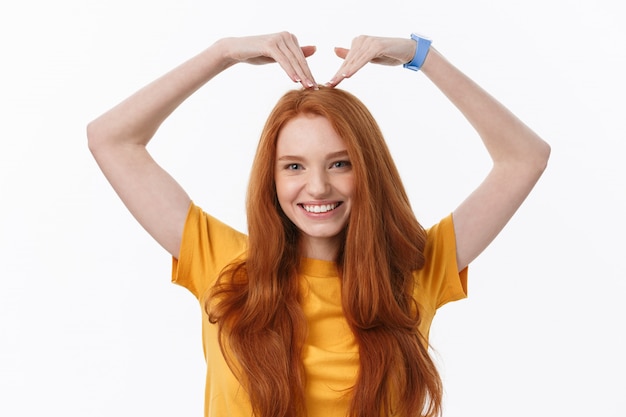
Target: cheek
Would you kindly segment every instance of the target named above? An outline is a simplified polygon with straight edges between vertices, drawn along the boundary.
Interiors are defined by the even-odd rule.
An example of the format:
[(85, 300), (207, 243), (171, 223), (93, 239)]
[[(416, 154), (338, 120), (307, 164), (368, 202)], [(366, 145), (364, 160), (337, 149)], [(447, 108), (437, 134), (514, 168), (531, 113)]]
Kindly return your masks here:
[(344, 195), (349, 197), (353, 196), (355, 189), (355, 179), (353, 175), (352, 175), (344, 177), (341, 182), (338, 186)]
[(275, 183), (277, 197), (279, 202), (281, 206), (288, 204), (290, 199), (293, 198), (294, 191), (294, 187), (292, 182), (288, 181), (283, 178), (276, 178)]

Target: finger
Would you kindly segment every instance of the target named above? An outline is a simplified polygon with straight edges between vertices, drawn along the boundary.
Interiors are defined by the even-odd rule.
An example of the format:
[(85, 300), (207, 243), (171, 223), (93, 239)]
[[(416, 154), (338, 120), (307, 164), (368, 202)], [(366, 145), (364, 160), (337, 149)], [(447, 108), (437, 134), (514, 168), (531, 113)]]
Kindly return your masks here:
[(350, 49), (339, 47), (335, 47), (334, 50), (335, 54), (340, 58), (344, 60), (342, 64), (338, 70), (332, 78), (325, 84), (328, 86), (336, 86), (348, 76), (345, 71), (346, 59), (350, 53)]
[(304, 56), (308, 58), (309, 56), (313, 55), (316, 51), (316, 47), (314, 46), (304, 46), (300, 48)]
[(345, 48), (339, 47), (335, 47), (334, 50), (336, 55), (340, 58), (345, 59), (350, 50)]
[(298, 76), (299, 82), (306, 88), (310, 88), (316, 86), (316, 84), (305, 57), (312, 55), (315, 51), (315, 46), (306, 46), (301, 48), (295, 35), (289, 34), (288, 35), (284, 44), (287, 48), (286, 54), (288, 57), (292, 67)]
[(294, 35), (289, 34), (285, 34), (279, 43), (278, 47), (283, 59), (279, 59), (278, 62), (294, 81), (299, 82), (306, 88), (311, 88), (316, 86), (315, 81), (312, 75), (305, 58), (306, 54), (310, 55), (315, 52), (315, 47), (308, 46), (301, 48), (298, 44), (297, 40)]
[[(303, 46), (305, 47), (301, 47), (302, 52), (305, 58), (307, 58), (314, 54), (316, 51), (316, 47), (314, 46)], [(317, 84), (313, 78), (312, 73), (309, 68), (308, 63), (305, 59), (305, 61), (307, 70), (310, 75), (311, 79), (311, 83), (310, 88), (318, 89), (318, 85)]]
[(317, 85), (308, 64), (306, 58), (312, 55), (316, 50), (316, 46), (306, 46), (304, 47), (298, 47), (297, 51), (294, 51), (294, 56), (296, 59), (297, 64), (296, 69), (299, 73), (302, 73), (303, 77), (301, 77), (301, 84), (306, 88), (317, 88)]
[(326, 85), (335, 86), (337, 85), (346, 78), (350, 78), (352, 76), (370, 61), (370, 57), (371, 53), (369, 51), (354, 47), (350, 49), (336, 47), (335, 52), (337, 56), (344, 59), (342, 64), (336, 73)]

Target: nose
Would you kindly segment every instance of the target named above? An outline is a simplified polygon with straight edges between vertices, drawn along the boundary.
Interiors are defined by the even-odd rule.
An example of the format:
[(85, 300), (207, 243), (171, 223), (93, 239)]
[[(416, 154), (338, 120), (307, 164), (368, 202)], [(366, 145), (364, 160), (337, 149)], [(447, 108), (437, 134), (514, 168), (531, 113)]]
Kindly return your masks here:
[(328, 174), (326, 170), (321, 169), (317, 170), (311, 170), (307, 183), (307, 192), (313, 197), (317, 198), (321, 198), (327, 195), (330, 189), (330, 185), (329, 181)]

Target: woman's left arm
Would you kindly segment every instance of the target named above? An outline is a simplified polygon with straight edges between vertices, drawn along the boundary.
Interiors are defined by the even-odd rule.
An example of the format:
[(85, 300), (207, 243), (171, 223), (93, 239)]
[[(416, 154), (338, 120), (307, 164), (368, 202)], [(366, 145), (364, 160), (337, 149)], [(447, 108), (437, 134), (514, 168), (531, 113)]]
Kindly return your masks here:
[[(460, 205), (453, 213), (457, 245), (457, 260), (459, 271), (463, 269), (483, 251), (503, 228), (530, 192), (546, 167), (551, 147), (500, 103), (450, 63), (437, 51), (431, 47), (421, 68), (424, 73), (462, 113), (479, 134), (493, 162), (492, 169), (484, 180)], [(353, 41), (351, 49), (337, 48), (335, 53), (345, 61), (329, 84), (336, 85), (344, 79), (351, 76), (368, 62), (397, 65), (410, 61), (415, 52), (416, 42), (409, 39), (383, 38), (360, 36)]]
[(493, 162), (492, 168), (482, 183), (454, 210), (453, 215), (457, 244), (457, 261), (460, 270), (464, 268), (483, 251), (503, 228), (528, 195), (546, 167), (550, 152), (550, 146), (499, 102), (446, 60), (446, 59), (432, 47), (421, 70), (448, 98), (463, 114), (480, 136)]

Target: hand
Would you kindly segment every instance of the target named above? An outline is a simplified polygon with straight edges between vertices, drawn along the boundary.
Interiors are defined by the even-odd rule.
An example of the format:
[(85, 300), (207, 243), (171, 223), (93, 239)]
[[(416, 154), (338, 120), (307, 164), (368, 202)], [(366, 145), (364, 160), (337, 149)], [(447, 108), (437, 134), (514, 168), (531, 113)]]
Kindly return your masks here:
[(274, 33), (276, 34), (224, 39), (227, 44), (227, 55), (236, 62), (242, 62), (258, 65), (277, 62), (294, 82), (300, 82), (304, 88), (316, 88), (317, 85), (305, 59), (312, 55), (316, 50), (315, 46), (308, 46), (300, 47), (295, 36), (287, 32)]
[(416, 43), (414, 40), (405, 38), (395, 38), (375, 37), (362, 35), (355, 38), (352, 42), (351, 49), (336, 47), (335, 52), (338, 57), (345, 60), (333, 78), (326, 84), (330, 86), (337, 86), (343, 79), (349, 78), (369, 62), (384, 65), (400, 65), (410, 61), (414, 56), (416, 49)]

